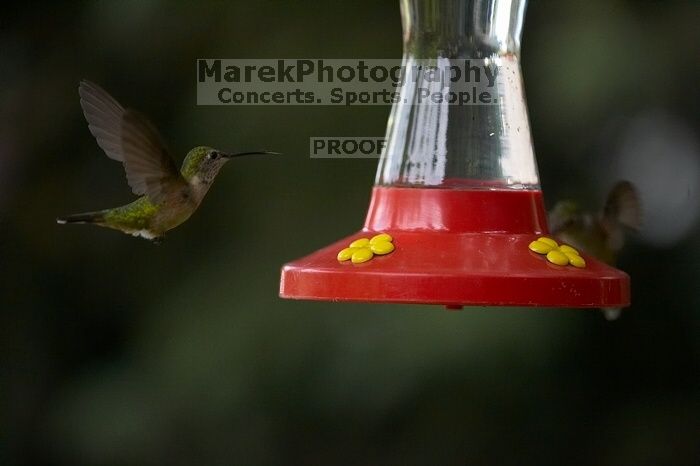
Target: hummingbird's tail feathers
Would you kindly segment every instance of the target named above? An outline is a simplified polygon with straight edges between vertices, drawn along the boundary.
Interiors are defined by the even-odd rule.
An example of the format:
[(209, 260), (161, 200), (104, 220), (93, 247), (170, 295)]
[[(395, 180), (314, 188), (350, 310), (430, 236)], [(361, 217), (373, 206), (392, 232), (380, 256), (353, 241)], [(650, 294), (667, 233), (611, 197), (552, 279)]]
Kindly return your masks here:
[(605, 223), (611, 223), (621, 225), (634, 230), (638, 230), (641, 226), (642, 222), (642, 208), (637, 189), (630, 181), (619, 181), (613, 188), (608, 196), (604, 209), (603, 215)]
[(98, 212), (92, 212), (70, 215), (63, 217), (58, 217), (56, 220), (58, 224), (81, 224), (100, 223), (104, 221), (104, 211), (100, 211)]

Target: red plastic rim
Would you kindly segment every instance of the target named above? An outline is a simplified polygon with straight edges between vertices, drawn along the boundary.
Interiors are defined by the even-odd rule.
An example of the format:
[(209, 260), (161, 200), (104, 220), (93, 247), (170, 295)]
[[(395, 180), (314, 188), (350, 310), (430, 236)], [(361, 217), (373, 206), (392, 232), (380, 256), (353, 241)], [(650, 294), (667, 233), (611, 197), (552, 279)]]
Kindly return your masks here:
[[(529, 243), (547, 231), (541, 191), (489, 190), (452, 190), (444, 189), (375, 187), (364, 229), (305, 257), (287, 264), (282, 269), (280, 296), (284, 298), (318, 300), (438, 304), (453, 307), (466, 305), (598, 308), (628, 306), (630, 302), (629, 276), (582, 253), (587, 265), (584, 269), (555, 265), (528, 249)], [(372, 235), (385, 231), (394, 237), (395, 252), (385, 256), (377, 256), (361, 265), (337, 261), (337, 253), (355, 239)]]

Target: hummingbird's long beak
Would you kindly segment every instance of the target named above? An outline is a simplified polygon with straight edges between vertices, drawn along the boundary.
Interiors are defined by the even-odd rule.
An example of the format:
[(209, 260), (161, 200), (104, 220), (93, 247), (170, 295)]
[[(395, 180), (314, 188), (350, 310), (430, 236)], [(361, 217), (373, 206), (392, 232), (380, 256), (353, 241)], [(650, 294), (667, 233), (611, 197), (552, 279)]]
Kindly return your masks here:
[(281, 153), (269, 151), (251, 151), (249, 152), (244, 152), (232, 154), (221, 154), (226, 158), (231, 158), (244, 156), (249, 155), (282, 155)]

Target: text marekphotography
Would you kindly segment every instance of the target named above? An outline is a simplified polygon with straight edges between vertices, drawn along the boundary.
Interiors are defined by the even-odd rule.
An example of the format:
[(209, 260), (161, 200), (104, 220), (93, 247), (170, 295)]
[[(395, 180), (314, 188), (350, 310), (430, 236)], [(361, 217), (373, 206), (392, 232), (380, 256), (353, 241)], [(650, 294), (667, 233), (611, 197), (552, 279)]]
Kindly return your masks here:
[(505, 76), (500, 58), (477, 59), (430, 59), (422, 60), (413, 58), (404, 61), (392, 59), (201, 59), (197, 60), (197, 105), (388, 105), (400, 102), (405, 104), (464, 105), (496, 105), (503, 90)]

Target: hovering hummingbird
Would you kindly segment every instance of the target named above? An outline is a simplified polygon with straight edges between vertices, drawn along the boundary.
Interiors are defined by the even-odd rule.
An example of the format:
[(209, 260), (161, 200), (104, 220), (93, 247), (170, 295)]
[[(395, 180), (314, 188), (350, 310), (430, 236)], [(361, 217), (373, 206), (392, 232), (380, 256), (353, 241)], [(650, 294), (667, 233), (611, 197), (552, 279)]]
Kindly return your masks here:
[(558, 202), (549, 214), (549, 224), (551, 233), (562, 241), (584, 251), (610, 265), (615, 264), (618, 253), (623, 247), (627, 230), (637, 230), (641, 226), (642, 214), (638, 193), (633, 184), (627, 181), (620, 181), (612, 189), (608, 195), (602, 211), (596, 214), (590, 212), (582, 211), (575, 202), (568, 200)]
[(200, 146), (190, 149), (178, 171), (173, 159), (167, 150), (156, 128), (139, 112), (123, 107), (103, 89), (95, 84), (83, 79), (79, 86), (80, 103), (91, 133), (96, 139), (99, 146), (109, 158), (123, 163), (128, 183), (134, 194), (141, 196), (132, 203), (120, 207), (56, 218), (59, 224), (86, 223), (114, 229), (158, 243), (164, 238), (165, 232), (178, 226), (187, 220), (197, 209), (223, 165), (233, 158), (253, 154), (279, 154), (275, 152), (257, 151), (230, 154), (205, 146)]
[[(627, 181), (620, 181), (613, 187), (608, 196), (602, 211), (596, 214), (589, 212), (582, 211), (575, 202), (568, 200), (558, 202), (549, 214), (549, 222), (551, 233), (562, 241), (575, 247), (611, 265), (615, 265), (617, 255), (623, 247), (627, 230), (637, 230), (641, 226), (642, 210), (637, 191), (633, 184)], [(603, 308), (602, 312), (607, 320), (615, 320), (620, 316), (621, 308)]]

